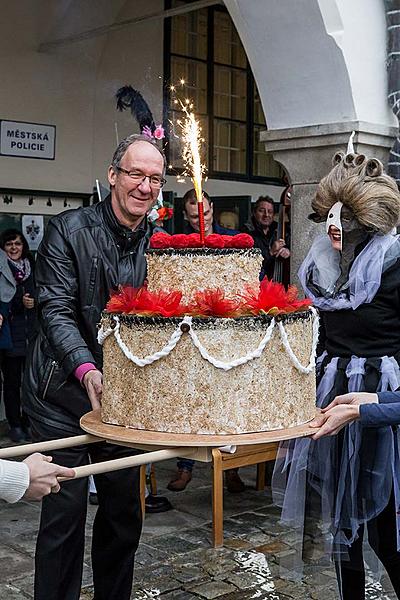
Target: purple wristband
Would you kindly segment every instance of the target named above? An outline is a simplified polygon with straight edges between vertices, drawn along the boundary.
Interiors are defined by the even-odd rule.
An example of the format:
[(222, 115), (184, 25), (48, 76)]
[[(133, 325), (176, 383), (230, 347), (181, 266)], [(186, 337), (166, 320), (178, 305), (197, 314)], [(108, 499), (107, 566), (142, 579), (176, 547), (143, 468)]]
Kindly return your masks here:
[(96, 366), (92, 363), (84, 363), (75, 369), (74, 374), (77, 379), (82, 383), (82, 381), (87, 372), (91, 371), (92, 370), (97, 370)]

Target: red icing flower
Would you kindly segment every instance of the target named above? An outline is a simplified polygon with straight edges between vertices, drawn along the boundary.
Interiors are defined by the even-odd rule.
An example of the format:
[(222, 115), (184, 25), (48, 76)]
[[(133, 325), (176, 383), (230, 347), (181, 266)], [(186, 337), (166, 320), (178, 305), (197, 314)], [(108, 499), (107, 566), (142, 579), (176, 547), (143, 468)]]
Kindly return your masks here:
[(182, 297), (182, 293), (178, 291), (168, 291), (150, 292), (145, 285), (139, 289), (126, 286), (118, 292), (113, 294), (106, 306), (106, 311), (112, 313), (137, 314), (143, 316), (161, 316), (165, 317), (180, 316), (184, 316), (187, 307), (181, 301)]
[(177, 249), (181, 248), (185, 248), (188, 246), (187, 242), (187, 238), (188, 236), (184, 234), (176, 234), (171, 236), (170, 237), (170, 247)]
[(139, 289), (131, 287), (126, 287), (116, 292), (112, 292), (111, 297), (106, 306), (105, 311), (112, 313), (124, 313), (129, 314), (135, 312), (136, 300)]
[(186, 236), (187, 240), (187, 247), (190, 248), (197, 248), (202, 247), (202, 244), (200, 240), (200, 236), (199, 233), (191, 233), (193, 234), (189, 234)]
[(164, 232), (156, 232), (151, 236), (150, 241), (150, 247), (156, 249), (163, 249), (171, 247), (171, 240), (172, 236)]
[(230, 247), (239, 249), (252, 248), (254, 247), (254, 241), (252, 237), (248, 234), (244, 233), (240, 233), (231, 237)]
[(145, 286), (138, 291), (136, 299), (135, 313), (144, 316), (148, 316), (159, 315), (165, 317), (180, 316), (184, 313), (185, 307), (181, 305), (182, 293), (178, 291), (168, 291), (162, 290), (158, 292), (150, 292)]
[[(217, 234), (209, 234), (205, 239), (205, 246), (209, 248), (223, 248), (225, 247), (225, 243), (224, 236)], [(231, 236), (227, 236), (225, 237), (229, 237)]]
[(223, 290), (218, 288), (216, 289), (207, 289), (196, 292), (194, 301), (187, 309), (190, 314), (196, 316), (205, 316), (226, 317), (224, 318), (238, 316), (239, 312), (239, 300), (226, 298)]
[(296, 286), (290, 286), (287, 292), (283, 285), (264, 278), (260, 284), (259, 288), (255, 288), (247, 287), (242, 295), (242, 299), (243, 303), (252, 314), (256, 315), (264, 313), (269, 314), (288, 313), (308, 309), (311, 304), (311, 300), (307, 299), (302, 300), (298, 299), (298, 292)]

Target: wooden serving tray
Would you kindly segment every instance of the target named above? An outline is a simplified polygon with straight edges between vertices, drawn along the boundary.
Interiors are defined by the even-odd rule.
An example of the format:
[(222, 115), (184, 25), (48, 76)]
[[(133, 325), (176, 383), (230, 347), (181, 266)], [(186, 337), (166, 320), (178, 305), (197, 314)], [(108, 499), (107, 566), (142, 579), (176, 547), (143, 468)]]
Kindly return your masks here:
[(159, 447), (214, 447), (262, 444), (272, 442), (276, 442), (313, 435), (318, 429), (309, 427), (308, 423), (295, 427), (270, 431), (241, 434), (211, 435), (204, 434), (181, 434), (135, 429), (122, 426), (106, 424), (101, 421), (101, 409), (86, 414), (81, 418), (80, 426), (88, 433), (110, 441), (121, 443), (147, 445), (153, 445)]

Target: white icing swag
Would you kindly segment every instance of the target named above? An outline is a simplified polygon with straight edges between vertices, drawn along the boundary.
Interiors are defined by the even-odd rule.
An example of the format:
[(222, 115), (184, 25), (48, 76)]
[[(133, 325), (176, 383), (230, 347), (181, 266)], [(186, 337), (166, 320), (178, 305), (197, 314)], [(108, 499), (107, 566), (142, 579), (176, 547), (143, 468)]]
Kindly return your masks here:
[(151, 355), (141, 358), (133, 354), (122, 339), (120, 333), (120, 321), (117, 315), (112, 316), (115, 326), (105, 329), (101, 326), (97, 337), (99, 344), (103, 344), (105, 340), (109, 335), (114, 334), (116, 340), (125, 357), (138, 366), (143, 367), (169, 355), (178, 343), (183, 333), (187, 332), (190, 336), (194, 345), (199, 351), (202, 357), (217, 368), (227, 371), (240, 365), (247, 363), (255, 358), (259, 358), (270, 340), (276, 324), (279, 330), (282, 342), (285, 349), (295, 368), (300, 372), (304, 374), (308, 374), (315, 368), (316, 349), (318, 340), (319, 326), (319, 318), (318, 313), (315, 308), (310, 307), (313, 317), (313, 337), (312, 348), (309, 363), (307, 366), (302, 365), (294, 353), (290, 345), (283, 323), (272, 318), (265, 335), (256, 349), (248, 353), (244, 356), (228, 362), (221, 361), (209, 354), (207, 350), (202, 344), (193, 328), (192, 317), (186, 316), (179, 324), (176, 329), (172, 334), (167, 344), (160, 350)]

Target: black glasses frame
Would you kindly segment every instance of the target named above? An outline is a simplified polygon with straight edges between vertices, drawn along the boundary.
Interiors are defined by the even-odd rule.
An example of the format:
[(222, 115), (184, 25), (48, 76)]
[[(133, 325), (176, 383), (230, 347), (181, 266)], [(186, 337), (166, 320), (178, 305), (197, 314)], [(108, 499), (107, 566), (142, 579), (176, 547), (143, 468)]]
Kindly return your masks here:
[(160, 182), (155, 183), (152, 181), (153, 177), (158, 177), (159, 176), (155, 176), (151, 175), (152, 176), (144, 175), (138, 176), (138, 174), (133, 171), (129, 171), (123, 168), (117, 166), (117, 170), (127, 175), (132, 179), (137, 179), (138, 182), (140, 182), (139, 184), (143, 183), (146, 178), (148, 178), (150, 186), (160, 189), (164, 186), (167, 181), (167, 180), (163, 178), (162, 177)]

